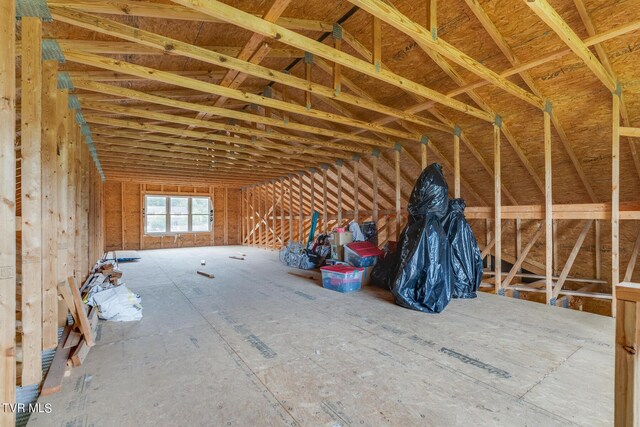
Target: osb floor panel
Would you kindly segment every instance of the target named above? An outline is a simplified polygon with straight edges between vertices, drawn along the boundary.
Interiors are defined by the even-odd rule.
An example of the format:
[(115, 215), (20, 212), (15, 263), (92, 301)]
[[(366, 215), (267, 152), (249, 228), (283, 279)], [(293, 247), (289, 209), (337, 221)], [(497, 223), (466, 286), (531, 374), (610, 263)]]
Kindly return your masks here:
[[(614, 323), (611, 318), (485, 294), (474, 300), (454, 300), (441, 315), (428, 315), (404, 309), (392, 303), (389, 293), (372, 287), (349, 295), (323, 289), (318, 282), (286, 274), (291, 270), (279, 264), (277, 253), (254, 248), (216, 247), (141, 251), (141, 262), (121, 264), (127, 285), (142, 296), (144, 318), (138, 323), (100, 322), (97, 343), (82, 366), (73, 370), (59, 394), (40, 398), (41, 403), (51, 402), (54, 413), (33, 415), (31, 426), (286, 425), (340, 426), (357, 425), (608, 425), (612, 424), (613, 352)], [(195, 274), (199, 269), (216, 274), (213, 280)], [(239, 251), (247, 254), (245, 261), (228, 259)]]

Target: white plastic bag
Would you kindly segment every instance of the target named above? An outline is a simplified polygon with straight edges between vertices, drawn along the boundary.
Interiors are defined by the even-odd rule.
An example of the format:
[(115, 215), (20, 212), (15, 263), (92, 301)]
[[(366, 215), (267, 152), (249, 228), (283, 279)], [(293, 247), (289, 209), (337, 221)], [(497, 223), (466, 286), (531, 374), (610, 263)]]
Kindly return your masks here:
[(126, 286), (122, 285), (94, 293), (88, 303), (98, 308), (98, 312), (99, 318), (111, 321), (134, 321), (142, 319), (142, 313), (141, 298), (126, 287)]

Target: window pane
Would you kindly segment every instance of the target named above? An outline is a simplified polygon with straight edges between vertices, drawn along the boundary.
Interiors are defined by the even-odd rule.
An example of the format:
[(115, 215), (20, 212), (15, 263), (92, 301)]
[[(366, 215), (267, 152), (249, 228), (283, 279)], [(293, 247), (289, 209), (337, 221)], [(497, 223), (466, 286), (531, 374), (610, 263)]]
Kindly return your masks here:
[(180, 214), (188, 214), (188, 202), (189, 198), (183, 197), (185, 198), (179, 197), (170, 197), (171, 211), (171, 215)]
[(166, 214), (166, 197), (147, 196), (147, 209), (146, 214)]
[(171, 223), (170, 227), (172, 232), (188, 232), (188, 215), (172, 215), (170, 219)]
[(147, 225), (146, 223), (147, 232), (153, 233), (154, 232), (166, 232), (166, 215), (147, 215)]
[(209, 215), (192, 215), (192, 231), (209, 231)]
[(203, 215), (209, 214), (209, 199), (207, 198), (192, 198), (192, 214), (205, 214)]

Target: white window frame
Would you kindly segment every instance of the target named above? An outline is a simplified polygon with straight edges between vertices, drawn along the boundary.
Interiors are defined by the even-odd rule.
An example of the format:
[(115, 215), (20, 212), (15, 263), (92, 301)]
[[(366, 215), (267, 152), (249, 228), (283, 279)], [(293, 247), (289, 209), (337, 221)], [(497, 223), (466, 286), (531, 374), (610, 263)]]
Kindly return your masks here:
[[(151, 235), (156, 236), (165, 235), (188, 234), (210, 233), (212, 231), (213, 221), (213, 205), (211, 197), (207, 195), (187, 195), (173, 194), (169, 195), (165, 194), (144, 194), (143, 225), (145, 235)], [(147, 230), (147, 216), (148, 198), (151, 197), (160, 198), (164, 197), (166, 199), (165, 206), (166, 225), (164, 232), (153, 232)], [(171, 231), (171, 198), (188, 198), (188, 204), (188, 230), (186, 231)], [(208, 199), (208, 211), (207, 215), (209, 216), (208, 225), (208, 229), (206, 230), (192, 231), (192, 220), (193, 215), (192, 208), (192, 198), (204, 199)], [(199, 216), (204, 214), (195, 214)]]

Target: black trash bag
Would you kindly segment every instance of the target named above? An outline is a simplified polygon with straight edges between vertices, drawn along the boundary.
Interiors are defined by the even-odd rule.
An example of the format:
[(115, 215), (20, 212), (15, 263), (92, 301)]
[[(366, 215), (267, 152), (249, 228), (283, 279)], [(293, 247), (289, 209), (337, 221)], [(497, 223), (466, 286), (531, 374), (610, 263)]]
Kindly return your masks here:
[(392, 281), (394, 278), (397, 271), (398, 259), (399, 251), (394, 252), (390, 252), (381, 260), (376, 263), (371, 272), (371, 283), (375, 286), (384, 288), (390, 291)]
[(408, 205), (408, 211), (411, 216), (424, 216), (428, 213), (438, 218), (442, 218), (446, 215), (448, 208), (448, 187), (440, 165), (436, 163), (433, 163), (424, 169), (413, 188)]
[(451, 249), (445, 233), (439, 219), (434, 215), (429, 214), (408, 224), (403, 233), (403, 238), (398, 249), (399, 258), (395, 278), (392, 284), (392, 292), (395, 297), (396, 303), (405, 307), (424, 312), (437, 313), (443, 311), (451, 299), (453, 279), (451, 267)]
[(443, 221), (443, 227), (446, 233), (451, 246), (452, 256), (452, 266), (454, 277), (453, 298), (475, 298), (480, 285), (483, 273), (483, 263), (477, 242), (470, 226), (464, 216), (465, 203), (463, 199), (453, 199), (449, 201), (449, 210)]
[(424, 170), (417, 181), (409, 201), (409, 220), (402, 232), (398, 243), (397, 262), (390, 287), (397, 304), (416, 310), (433, 313), (439, 313), (446, 307), (452, 297), (453, 275), (451, 264), (451, 247), (440, 221), (446, 214), (448, 207), (448, 187), (440, 166), (434, 163)]

